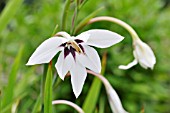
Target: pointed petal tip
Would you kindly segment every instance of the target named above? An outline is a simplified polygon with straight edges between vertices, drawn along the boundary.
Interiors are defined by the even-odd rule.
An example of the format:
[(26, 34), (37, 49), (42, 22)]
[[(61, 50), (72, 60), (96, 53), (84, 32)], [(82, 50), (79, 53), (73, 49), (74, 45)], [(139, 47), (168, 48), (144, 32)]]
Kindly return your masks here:
[(63, 80), (64, 82), (64, 77), (60, 77), (62, 81)]
[(28, 66), (35, 65), (33, 64), (29, 62), (28, 62), (24, 65)]
[(138, 62), (135, 58), (133, 61), (126, 65), (121, 65), (117, 68), (124, 70), (130, 69), (131, 67), (135, 66)]
[(78, 96), (79, 98), (80, 93), (75, 93), (74, 91), (74, 94), (77, 100)]
[(127, 67), (123, 65), (119, 65), (118, 68), (122, 70), (127, 70), (128, 68)]

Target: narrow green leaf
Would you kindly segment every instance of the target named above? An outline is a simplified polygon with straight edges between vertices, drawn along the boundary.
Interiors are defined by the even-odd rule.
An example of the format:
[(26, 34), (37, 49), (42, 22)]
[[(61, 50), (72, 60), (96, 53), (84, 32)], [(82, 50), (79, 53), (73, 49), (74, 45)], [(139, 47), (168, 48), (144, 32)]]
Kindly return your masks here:
[(78, 33), (86, 24), (90, 19), (97, 15), (97, 13), (104, 9), (104, 7), (102, 7), (98, 9), (93, 12), (83, 20), (78, 24), (75, 30), (74, 35)]
[(8, 22), (12, 19), (17, 10), (20, 6), (23, 0), (10, 0), (8, 3), (0, 16), (0, 33), (1, 33), (3, 29), (7, 26)]
[(14, 103), (19, 99), (23, 98), (29, 93), (28, 92), (24, 93), (23, 93), (17, 97), (16, 97), (11, 101), (12, 102), (2, 108), (1, 112), (0, 113), (9, 113), (9, 110), (13, 104)]
[(41, 107), (41, 96), (39, 96), (34, 106), (32, 113), (38, 113), (40, 111)]
[(105, 105), (105, 97), (103, 96), (101, 96), (99, 102), (99, 113), (104, 113)]
[(19, 69), (19, 65), (21, 61), (21, 59), (23, 52), (24, 48), (22, 46), (13, 64), (12, 69), (9, 75), (8, 82), (7, 86), (5, 90), (2, 103), (2, 107), (3, 107), (9, 104), (13, 100), (15, 85), (17, 77), (17, 73)]
[[(98, 99), (100, 93), (101, 85), (102, 82), (97, 78), (94, 78), (94, 79), (89, 91), (84, 103), (83, 104), (83, 109), (85, 113), (93, 113), (95, 109)], [(106, 54), (104, 54), (102, 60), (102, 70), (101, 74), (103, 75), (105, 71), (106, 61)]]
[(93, 113), (94, 110), (98, 99), (99, 94), (101, 87), (101, 82), (98, 78), (94, 78), (92, 85), (90, 88), (90, 89), (87, 96), (86, 97), (85, 101), (83, 105), (83, 109), (85, 113)]
[(44, 64), (43, 74), (41, 78), (41, 95), (40, 93), (41, 97), (41, 113), (44, 113), (44, 99), (45, 85), (46, 77), (48, 69), (48, 64)]
[(52, 113), (52, 69), (50, 65), (49, 65), (48, 69), (45, 83), (44, 98), (44, 113)]

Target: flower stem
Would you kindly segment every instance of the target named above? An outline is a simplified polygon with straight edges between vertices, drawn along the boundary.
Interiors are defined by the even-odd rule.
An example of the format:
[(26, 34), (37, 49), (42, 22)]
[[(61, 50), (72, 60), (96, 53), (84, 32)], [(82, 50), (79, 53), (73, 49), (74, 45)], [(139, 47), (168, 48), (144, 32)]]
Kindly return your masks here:
[[(89, 20), (86, 24), (87, 25), (97, 22), (102, 21), (107, 21), (115, 23), (121, 26), (127, 30), (131, 35), (133, 40), (135, 40), (139, 39), (139, 37), (133, 28), (129, 25), (121, 20), (118, 19), (113, 17), (105, 16), (99, 16), (101, 17), (96, 17)], [(79, 27), (80, 29), (77, 30), (77, 32), (81, 30), (82, 27), (83, 29), (83, 26)]]
[(61, 30), (65, 30), (66, 26), (66, 21), (68, 13), (68, 12), (70, 6), (71, 0), (67, 0), (65, 4), (64, 11), (62, 17), (62, 21)]
[(98, 73), (96, 73), (90, 70), (87, 70), (87, 73), (91, 74), (99, 78), (104, 84), (106, 87), (109, 83), (110, 86), (110, 84), (107, 79), (100, 74)]
[(84, 111), (77, 105), (69, 101), (65, 100), (54, 100), (56, 101), (52, 101), (53, 106), (55, 104), (65, 104), (70, 106), (77, 110), (79, 113), (84, 113)]

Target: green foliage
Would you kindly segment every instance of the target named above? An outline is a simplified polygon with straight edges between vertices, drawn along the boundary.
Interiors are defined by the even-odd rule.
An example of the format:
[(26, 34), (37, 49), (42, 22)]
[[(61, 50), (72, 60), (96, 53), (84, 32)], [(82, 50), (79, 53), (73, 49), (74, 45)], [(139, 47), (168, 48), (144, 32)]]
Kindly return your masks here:
[(5, 8), (0, 16), (0, 34), (2, 30), (6, 27), (8, 23), (13, 17), (17, 10), (20, 6), (23, 0), (10, 0), (6, 7)]
[(5, 89), (4, 94), (2, 102), (2, 108), (6, 106), (12, 102), (14, 95), (15, 87), (17, 76), (18, 71), (19, 69), (19, 65), (21, 61), (21, 59), (23, 52), (23, 48), (22, 46), (15, 60), (10, 73), (9, 76), (8, 83), (6, 87), (6, 91)]
[(52, 70), (50, 65), (48, 68), (45, 84), (44, 97), (44, 112), (47, 113), (52, 113)]
[[(97, 16), (106, 15), (118, 18), (124, 21), (133, 27), (137, 32), (140, 38), (151, 46), (157, 58), (157, 63), (154, 70), (146, 70), (138, 65), (126, 71), (117, 69), (120, 64), (126, 64), (133, 60), (132, 49), (133, 51), (131, 37), (125, 29), (115, 24), (107, 22), (98, 22), (87, 26), (82, 29), (82, 31), (90, 29), (108, 29), (117, 32), (126, 38), (120, 43), (112, 47), (106, 49), (98, 50), (101, 57), (106, 50), (108, 54), (106, 65), (105, 76), (114, 87), (121, 99), (125, 109), (131, 113), (139, 113), (144, 107), (145, 113), (165, 113), (170, 111), (169, 104), (170, 106), (170, 88), (169, 90), (170, 84), (169, 69), (170, 65), (169, 61), (170, 53), (168, 49), (170, 44), (170, 34), (169, 30), (170, 26), (170, 7), (168, 6), (163, 8), (164, 0), (142, 0), (138, 1), (134, 0), (85, 0), (85, 4), (81, 8), (79, 12), (75, 24), (77, 28), (79, 23), (100, 7), (106, 7), (102, 11), (97, 13)], [(62, 28), (62, 16), (65, 4), (64, 5), (64, 0), (27, 0), (21, 5), (22, 0), (11, 0), (7, 4), (5, 8), (1, 13), (0, 18), (5, 18), (0, 20), (0, 43), (0, 75), (1, 105), (5, 98), (9, 97), (5, 107), (1, 107), (0, 109), (2, 113), (7, 113), (12, 106), (16, 105), (16, 112), (19, 113), (39, 112), (41, 107), (39, 104), (39, 98), (41, 86), (42, 70), (42, 65), (33, 66), (29, 67), (25, 65), (29, 57), (42, 41), (50, 37), (57, 23), (59, 28)], [(65, 99), (74, 102), (80, 106), (83, 106), (83, 104), (91, 86), (92, 86), (94, 77), (88, 76), (84, 86), (82, 94), (76, 99), (72, 91), (70, 83), (70, 77), (65, 78), (65, 80), (57, 83), (53, 90), (53, 99)], [(111, 111), (106, 98), (105, 99), (106, 94), (105, 89), (101, 89), (98, 98), (93, 94), (98, 100), (95, 106), (95, 111), (101, 113), (104, 109), (104, 113), (110, 113)], [(65, 29), (67, 32), (71, 31), (72, 25), (72, 19), (76, 5), (71, 1), (70, 7), (67, 14)], [(75, 112), (70, 107), (57, 105), (53, 109), (53, 113), (70, 113)], [(16, 61), (16, 56), (22, 44), (24, 47), (24, 53), (22, 53), (21, 57), (17, 64), (12, 62)], [(8, 9), (10, 13), (4, 13), (9, 3), (14, 1), (19, 1), (18, 5), (12, 6)], [(10, 73), (12, 68), (17, 68), (18, 71)], [(54, 65), (57, 58), (57, 55), (53, 61)], [(54, 74), (57, 72), (53, 69)], [(58, 78), (56, 74), (54, 78)], [(8, 82), (10, 80), (10, 88)], [(9, 80), (13, 77), (15, 79)]]

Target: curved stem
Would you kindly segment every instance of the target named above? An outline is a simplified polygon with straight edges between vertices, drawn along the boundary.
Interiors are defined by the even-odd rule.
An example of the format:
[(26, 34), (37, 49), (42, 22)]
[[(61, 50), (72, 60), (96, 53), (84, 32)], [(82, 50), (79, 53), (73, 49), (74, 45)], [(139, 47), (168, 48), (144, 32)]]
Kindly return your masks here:
[(53, 106), (55, 104), (65, 104), (70, 106), (77, 110), (79, 113), (84, 113), (84, 111), (77, 105), (69, 101), (65, 100), (56, 100), (52, 101)]
[[(102, 21), (107, 21), (115, 23), (123, 27), (128, 31), (129, 31), (129, 32), (131, 35), (133, 40), (139, 39), (139, 37), (133, 28), (129, 25), (121, 20), (118, 19), (113, 17), (103, 16), (99, 16), (101, 17), (96, 17), (89, 20), (86, 24), (87, 25), (97, 22)], [(81, 26), (80, 29), (77, 31), (81, 30)]]
[(106, 78), (100, 74), (98, 73), (96, 73), (90, 70), (87, 70), (87, 73), (91, 74), (99, 78), (104, 84), (106, 87), (109, 83), (110, 84)]

